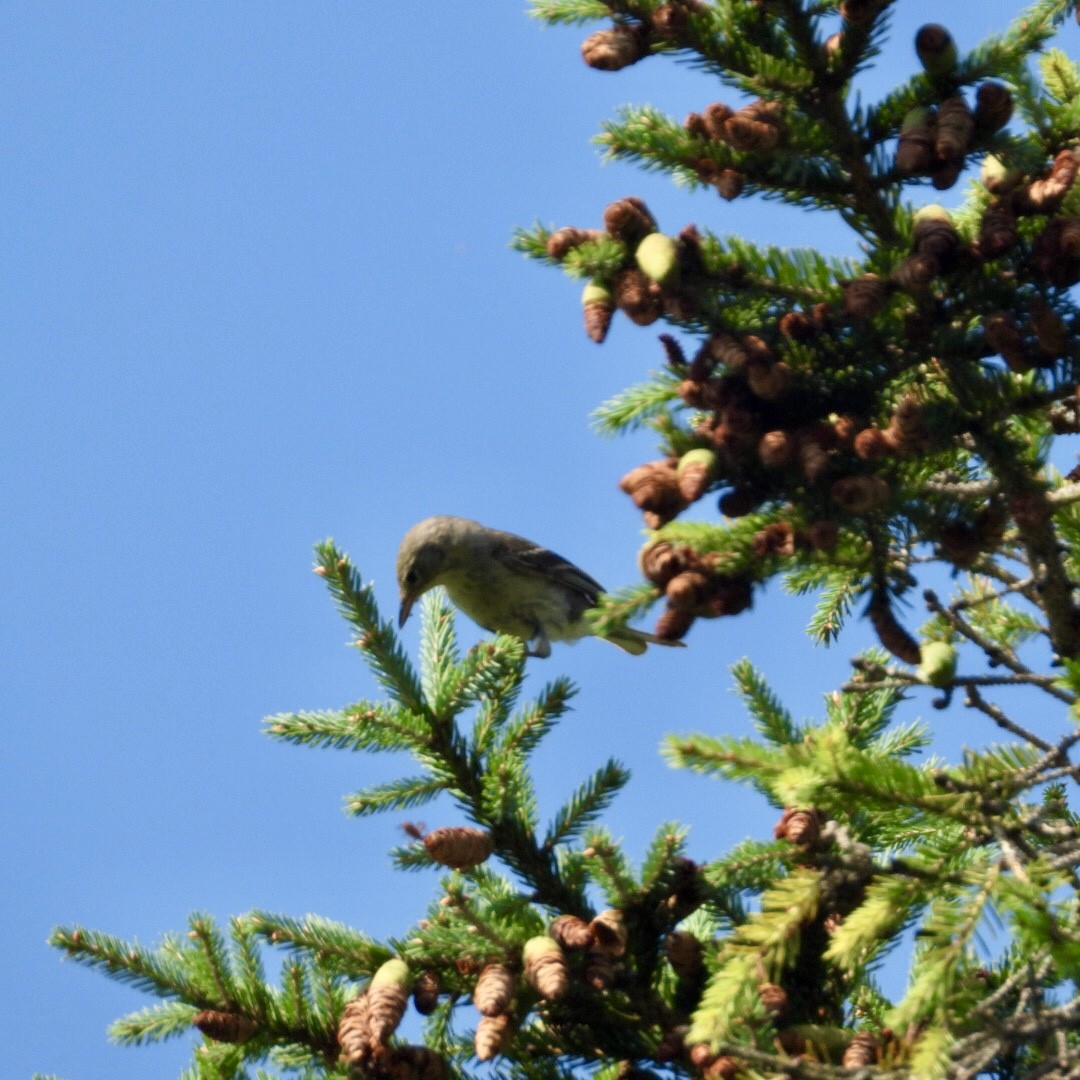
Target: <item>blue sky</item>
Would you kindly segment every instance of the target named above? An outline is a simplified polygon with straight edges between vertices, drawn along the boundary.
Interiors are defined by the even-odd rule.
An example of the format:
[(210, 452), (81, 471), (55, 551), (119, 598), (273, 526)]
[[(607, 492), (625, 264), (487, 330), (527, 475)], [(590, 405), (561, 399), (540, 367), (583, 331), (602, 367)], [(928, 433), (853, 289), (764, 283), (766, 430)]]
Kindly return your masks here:
[[(835, 223), (772, 205), (689, 194), (623, 165), (602, 165), (589, 139), (620, 102), (650, 102), (678, 116), (729, 95), (690, 70), (656, 59), (615, 76), (588, 70), (577, 54), (585, 30), (541, 28), (517, 3), (419, 8), (414, 5), (22, 2), (5, 4), (0, 62), (3, 262), (0, 393), (6, 508), (0, 522), (6, 731), (0, 806), (5, 823), (0, 915), (9, 934), (0, 992), (5, 1074), (53, 1073), (75, 1080), (175, 1075), (190, 1054), (187, 1042), (134, 1051), (106, 1043), (107, 1022), (151, 1000), (63, 961), (43, 943), (53, 925), (77, 922), (150, 943), (201, 908), (223, 919), (257, 906), (294, 914), (312, 911), (387, 935), (422, 914), (436, 876), (391, 874), (386, 851), (401, 841), (398, 816), (352, 822), (340, 810), (344, 794), (403, 770), (404, 762), (277, 746), (258, 731), (270, 712), (342, 705), (377, 692), (312, 566), (311, 544), (329, 535), (349, 551), (388, 612), (396, 607), (392, 560), (404, 529), (428, 513), (458, 513), (527, 535), (573, 559), (611, 588), (635, 581), (640, 519), (616, 482), (654, 451), (648, 437), (604, 441), (590, 430), (589, 411), (663, 361), (655, 333), (618, 320), (605, 346), (595, 347), (580, 330), (579, 286), (509, 250), (513, 228), (530, 223), (596, 225), (607, 201), (641, 194), (670, 233), (693, 221), (713, 231), (849, 254), (856, 248)], [(800, 635), (810, 609), (771, 590), (750, 615), (697, 626), (688, 650), (653, 650), (640, 661), (589, 640), (534, 666), (530, 687), (564, 673), (581, 686), (573, 712), (539, 755), (540, 790), (550, 806), (612, 753), (636, 774), (606, 819), (635, 856), (663, 818), (692, 823), (691, 855), (704, 859), (748, 835), (767, 835), (776, 814), (741, 791), (668, 770), (656, 752), (665, 731), (746, 729), (726, 668), (744, 654), (757, 661), (798, 716), (812, 716), (864, 639), (857, 632), (831, 651), (812, 651)], [(1013, 15), (1013, 3), (939, 5), (911, 0), (897, 11), (895, 41), (868, 95), (916, 66), (910, 43), (918, 24), (945, 16), (963, 48)], [(1075, 54), (1078, 28), (1067, 24), (1060, 45)]]

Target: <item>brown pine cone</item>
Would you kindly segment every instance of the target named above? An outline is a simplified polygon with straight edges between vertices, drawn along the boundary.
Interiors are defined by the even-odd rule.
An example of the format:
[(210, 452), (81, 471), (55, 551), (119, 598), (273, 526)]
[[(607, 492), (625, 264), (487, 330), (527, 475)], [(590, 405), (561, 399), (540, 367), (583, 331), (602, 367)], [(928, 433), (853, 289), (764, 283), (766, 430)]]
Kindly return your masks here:
[(574, 915), (562, 915), (555, 918), (548, 928), (549, 935), (565, 949), (569, 951), (587, 951), (593, 947), (594, 941), (594, 934), (588, 923)]
[(457, 870), (465, 870), (473, 868), (486, 860), (493, 852), (493, 841), (491, 835), (486, 831), (466, 826), (445, 826), (432, 830), (423, 837), (423, 844), (429, 856), (433, 861)]
[(202, 1034), (218, 1042), (239, 1044), (248, 1041), (256, 1031), (256, 1024), (247, 1016), (239, 1013), (217, 1010), (202, 1010), (193, 1017), (192, 1023)]
[(620, 23), (592, 34), (581, 45), (582, 57), (589, 66), (599, 70), (616, 71), (636, 63), (649, 54), (648, 33), (642, 25)]
[(656, 221), (644, 200), (636, 196), (628, 196), (610, 203), (603, 212), (604, 227), (610, 235), (622, 240), (632, 249), (646, 235), (657, 230)]
[(869, 475), (856, 475), (841, 478), (833, 483), (830, 489), (830, 498), (842, 509), (851, 514), (865, 514), (881, 508), (886, 505), (891, 497), (891, 490), (887, 482), (881, 477)]
[(974, 117), (976, 127), (979, 131), (988, 133), (996, 131), (1005, 126), (1012, 116), (1013, 104), (1011, 93), (1003, 84), (989, 81), (981, 84), (976, 93), (976, 105)]
[(978, 241), (978, 251), (984, 258), (995, 258), (1014, 248), (1018, 241), (1019, 236), (1016, 215), (1007, 203), (999, 202), (987, 207), (982, 216)]
[(616, 307), (627, 315), (636, 325), (647, 326), (657, 321), (663, 313), (662, 294), (660, 289), (652, 283), (645, 273), (634, 266), (618, 271), (611, 281), (612, 294)]
[(963, 161), (970, 148), (975, 125), (974, 116), (962, 94), (954, 94), (944, 99), (938, 106), (935, 145), (935, 155), (939, 161), (952, 164)]
[(909, 111), (904, 118), (899, 135), (894, 164), (897, 172), (904, 176), (917, 176), (926, 175), (930, 170), (935, 159), (936, 114), (930, 109), (920, 107)]
[(888, 284), (876, 275), (871, 273), (843, 284), (843, 304), (845, 315), (867, 320), (882, 311), (887, 304), (889, 291)]
[(557, 1000), (566, 994), (569, 983), (569, 973), (566, 959), (558, 943), (548, 936), (536, 936), (527, 941), (523, 949), (523, 971), (525, 979), (530, 983), (541, 997), (547, 1000)]
[(897, 621), (887, 597), (879, 594), (873, 597), (868, 609), (869, 618), (883, 647), (907, 664), (918, 665), (921, 661), (921, 650), (916, 640)]
[(677, 641), (682, 639), (689, 630), (695, 618), (694, 613), (688, 610), (677, 608), (669, 604), (658, 618), (653, 628), (653, 634), (662, 641)]
[(490, 1017), (502, 1015), (507, 1012), (512, 1001), (514, 986), (513, 975), (508, 967), (500, 963), (490, 963), (483, 968), (476, 983), (473, 994), (473, 1004), (482, 1015)]
[(422, 1015), (430, 1015), (437, 1008), (441, 985), (438, 973), (429, 969), (420, 973), (415, 982), (412, 989), (412, 1000), (416, 1011)]
[(474, 1040), (475, 1055), (479, 1061), (487, 1061), (499, 1055), (509, 1044), (513, 1036), (513, 1026), (511, 1018), (508, 1014), (504, 1013), (496, 1016), (482, 1016), (475, 1033)]

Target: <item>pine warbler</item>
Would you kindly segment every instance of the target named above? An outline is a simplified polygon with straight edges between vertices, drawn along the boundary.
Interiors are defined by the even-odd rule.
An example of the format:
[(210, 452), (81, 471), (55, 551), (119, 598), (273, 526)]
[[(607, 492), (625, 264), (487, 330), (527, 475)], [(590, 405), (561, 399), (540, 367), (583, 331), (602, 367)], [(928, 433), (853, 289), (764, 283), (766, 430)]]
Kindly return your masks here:
[[(520, 536), (490, 528), (471, 520), (450, 516), (432, 516), (414, 525), (404, 536), (398, 553), (396, 573), (401, 595), (399, 626), (404, 625), (416, 600), (434, 586), (444, 586), (453, 604), (487, 631), (520, 637), (526, 643), (528, 656), (549, 657), (552, 641), (574, 641), (594, 632), (583, 614), (596, 605), (603, 589), (591, 576), (556, 554)], [(662, 641), (653, 635), (628, 627), (619, 627), (604, 637), (632, 655), (644, 652), (648, 643), (682, 646), (681, 642)]]

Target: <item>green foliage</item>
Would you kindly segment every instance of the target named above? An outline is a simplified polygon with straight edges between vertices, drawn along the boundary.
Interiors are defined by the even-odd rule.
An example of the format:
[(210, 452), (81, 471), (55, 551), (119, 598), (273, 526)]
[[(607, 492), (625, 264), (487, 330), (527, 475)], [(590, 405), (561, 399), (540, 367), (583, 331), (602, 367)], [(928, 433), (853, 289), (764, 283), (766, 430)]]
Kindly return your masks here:
[[(701, 556), (723, 550), (728, 558), (721, 570), (757, 584), (782, 574), (789, 588), (823, 594), (810, 634), (829, 643), (862, 596), (904, 593), (914, 582), (912, 555), (921, 548), (948, 566), (968, 570), (974, 544), (990, 559), (1054, 549), (1053, 528), (1043, 521), (1009, 525), (1012, 497), (1038, 498), (1029, 480), (1044, 469), (1051, 445), (1047, 411), (1078, 388), (1076, 346), (1050, 342), (1051, 323), (1068, 330), (1080, 314), (1067, 287), (1080, 272), (1049, 270), (1047, 215), (1069, 194), (1069, 181), (1043, 208), (1017, 199), (1019, 240), (988, 254), (983, 223), (1002, 200), (976, 184), (952, 215), (952, 247), (925, 248), (904, 190), (927, 172), (897, 167), (891, 144), (912, 108), (940, 108), (993, 79), (1008, 89), (1030, 129), (1001, 134), (992, 123), (975, 123), (956, 153), (969, 162), (991, 151), (1025, 171), (1019, 190), (1035, 191), (1046, 182), (1048, 161), (1080, 141), (1080, 69), (1058, 48), (1042, 53), (1040, 82), (1031, 77), (1027, 60), (1045, 45), (1072, 6), (1062, 0), (1043, 0), (1023, 12), (1010, 27), (959, 56), (947, 76), (918, 72), (875, 105), (850, 101), (848, 77), (875, 54), (886, 31), (885, 18), (848, 20), (839, 52), (822, 53), (823, 12), (799, 3), (770, 5), (735, 2), (694, 10), (676, 31), (657, 31), (651, 47), (663, 50), (674, 44), (730, 86), (764, 101), (727, 116), (715, 105), (685, 124), (647, 105), (624, 108), (599, 136), (607, 152), (696, 187), (716, 184), (733, 197), (764, 195), (837, 216), (865, 242), (862, 260), (839, 260), (814, 251), (760, 247), (742, 237), (719, 237), (706, 228), (679, 235), (685, 262), (678, 286), (662, 287), (657, 315), (691, 334), (701, 353), (734, 336), (766, 367), (782, 362), (791, 372), (779, 389), (748, 376), (747, 361), (722, 346), (706, 364), (686, 362), (612, 398), (596, 415), (605, 435), (655, 421), (665, 454), (713, 441), (721, 464), (711, 488), (745, 491), (759, 506), (752, 518), (723, 522), (700, 543), (668, 524), (661, 535), (690, 544)], [(540, 235), (518, 234), (518, 248), (577, 276), (584, 271), (614, 283), (632, 264), (633, 240), (614, 227), (553, 257)], [(1080, 646), (1080, 632), (1065, 619), (1065, 574), (1050, 574), (1049, 633), (1058, 653), (1071, 656)], [(1002, 362), (987, 361), (1001, 350), (984, 328), (1004, 310), (1017, 321), (1019, 343)], [(633, 3), (607, 7), (618, 23), (649, 35), (657, 5)], [(764, 434), (788, 436), (791, 458), (765, 463), (756, 448)], [(543, 6), (548, 20), (600, 18), (595, 5)], [(769, 527), (797, 529), (794, 551), (768, 549)], [(913, 252), (932, 260), (922, 277), (908, 281)], [(986, 517), (983, 492), (1001, 492), (993, 525)], [(824, 523), (835, 538), (817, 547), (809, 530)], [(873, 301), (853, 300), (855, 286), (881, 290)], [(890, 436), (868, 451), (852, 435), (874, 436)], [(1016, 634), (1034, 634), (1033, 622), (1014, 616)], [(839, 419), (848, 427), (845, 434), (822, 434)], [(803, 448), (816, 438), (821, 447), (808, 459)], [(938, 188), (953, 181), (934, 174)], [(972, 497), (955, 496), (968, 483)]]
[[(519, 230), (513, 245), (526, 256), (603, 287), (621, 311), (643, 326), (666, 319), (665, 367), (601, 405), (593, 419), (604, 435), (651, 427), (662, 458), (634, 497), (666, 559), (641, 562), (650, 579), (607, 595), (588, 618), (603, 633), (665, 600), (675, 622), (732, 614), (750, 589), (779, 576), (788, 592), (817, 596), (809, 637), (830, 645), (853, 615), (867, 616), (882, 646), (855, 657), (849, 682), (825, 698), (820, 720), (798, 722), (750, 660), (731, 667), (736, 691), (755, 733), (672, 734), (663, 746), (671, 765), (750, 787), (779, 815), (770, 834), (748, 817), (746, 838), (700, 862), (690, 860), (686, 826), (662, 822), (638, 865), (604, 818), (631, 777), (616, 759), (584, 764), (561, 806), (544, 808), (530, 769), (534, 753), (568, 709), (576, 687), (558, 676), (526, 699), (523, 644), (501, 636), (462, 653), (445, 594), (426, 596), (416, 664), (349, 559), (328, 540), (317, 547), (316, 572), (324, 579), (381, 691), (373, 701), (268, 717), (267, 734), (299, 746), (408, 755), (402, 774), (346, 796), (353, 817), (435, 804), (469, 825), (415, 826), (393, 856), (397, 870), (444, 868), (425, 913), (386, 942), (322, 917), (252, 912), (221, 929), (205, 914), (152, 949), (81, 927), (57, 929), (51, 943), (77, 961), (161, 999), (113, 1025), (113, 1038), (134, 1045), (201, 1030), (190, 1078), (268, 1077), (261, 1063), (310, 1079), (451, 1080), (477, 1071), (482, 1023), (469, 1005), (486, 965), (501, 964), (513, 980), (508, 1029), (491, 1076), (537, 1080), (720, 1076), (825, 1080), (835, 1076), (1069, 1078), (1080, 1073), (1080, 1007), (1073, 996), (1080, 964), (1080, 818), (1068, 802), (1078, 775), (1080, 668), (1080, 484), (1049, 465), (1059, 436), (1079, 432), (1080, 185), (1073, 183), (1080, 139), (1080, 68), (1049, 41), (1075, 0), (1038, 0), (1009, 26), (943, 67), (911, 73), (876, 103), (856, 99), (851, 80), (878, 55), (888, 29), (887, 2), (535, 0), (532, 13), (550, 24), (601, 22), (608, 66), (669, 54), (715, 77), (735, 96), (679, 122), (650, 106), (625, 107), (598, 135), (607, 154), (733, 199), (760, 195), (832, 216), (860, 240), (859, 259), (764, 245), (689, 226), (673, 238), (678, 270), (643, 278), (634, 255), (655, 224), (639, 201), (611, 205), (602, 231)], [(395, 1034), (358, 1033), (341, 1019), (387, 961), (439, 981), (419, 1050)], [(916, 214), (913, 187), (949, 188), (962, 168), (992, 153), (1015, 172), (1006, 190), (988, 173), (953, 211)], [(936, 756), (932, 725), (896, 715), (904, 702), (963, 709), (965, 750), (957, 762)], [(688, 520), (676, 459), (716, 460), (709, 493), (722, 492), (722, 520)], [(549, 932), (565, 942), (554, 990), (526, 967), (525, 942)], [(896, 142), (915, 108), (932, 152), (922, 163), (905, 162)], [(890, 996), (877, 981), (883, 963), (901, 965), (910, 945), (907, 988)], [(986, 110), (1004, 87), (1018, 118), (1007, 128)], [(919, 584), (925, 621), (913, 634)]]
[(666, 415), (669, 404), (677, 399), (678, 380), (667, 374), (660, 373), (653, 381), (628, 388), (598, 407), (592, 414), (594, 426), (599, 433), (609, 436), (637, 429), (657, 417)]

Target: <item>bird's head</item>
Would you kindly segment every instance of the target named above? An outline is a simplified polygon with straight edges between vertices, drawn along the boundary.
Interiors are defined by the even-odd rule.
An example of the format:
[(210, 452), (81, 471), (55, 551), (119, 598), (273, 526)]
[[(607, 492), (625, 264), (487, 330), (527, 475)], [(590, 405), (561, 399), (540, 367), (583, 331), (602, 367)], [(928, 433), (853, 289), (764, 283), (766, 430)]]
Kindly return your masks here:
[(399, 627), (404, 625), (416, 600), (439, 582), (439, 577), (447, 562), (447, 544), (438, 518), (429, 518), (412, 527), (402, 540), (397, 557), (396, 573), (400, 594)]

